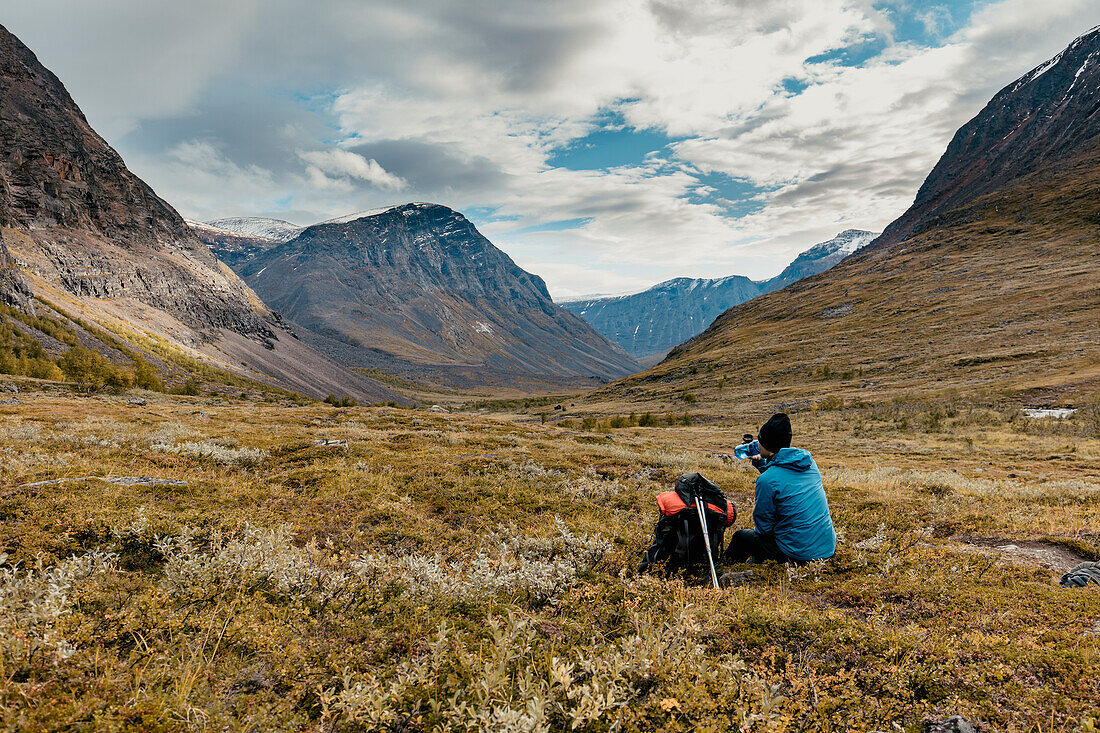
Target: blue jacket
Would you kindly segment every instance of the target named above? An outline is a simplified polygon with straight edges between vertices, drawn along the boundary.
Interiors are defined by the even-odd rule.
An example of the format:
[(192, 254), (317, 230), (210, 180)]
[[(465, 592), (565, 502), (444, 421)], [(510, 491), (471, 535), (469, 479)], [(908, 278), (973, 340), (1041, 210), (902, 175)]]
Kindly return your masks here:
[(808, 451), (795, 448), (783, 448), (758, 468), (762, 472), (756, 481), (754, 517), (755, 532), (773, 538), (777, 546), (791, 559), (802, 562), (828, 558), (835, 553), (836, 537), (819, 469)]

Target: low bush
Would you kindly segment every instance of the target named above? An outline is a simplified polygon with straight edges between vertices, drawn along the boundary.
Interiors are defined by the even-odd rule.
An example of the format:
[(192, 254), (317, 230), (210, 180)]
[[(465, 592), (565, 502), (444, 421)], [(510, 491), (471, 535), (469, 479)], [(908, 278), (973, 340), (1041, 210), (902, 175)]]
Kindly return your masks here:
[(116, 366), (97, 352), (82, 345), (77, 344), (71, 347), (59, 361), (58, 365), (68, 380), (76, 383), (79, 387), (93, 391), (105, 388), (122, 388), (130, 386), (133, 382), (133, 376), (128, 372)]
[(151, 446), (151, 450), (194, 458), (207, 459), (223, 465), (255, 465), (269, 458), (269, 452), (259, 448), (238, 448), (226, 446), (216, 443), (204, 441), (200, 442), (187, 442), (175, 444), (155, 443)]

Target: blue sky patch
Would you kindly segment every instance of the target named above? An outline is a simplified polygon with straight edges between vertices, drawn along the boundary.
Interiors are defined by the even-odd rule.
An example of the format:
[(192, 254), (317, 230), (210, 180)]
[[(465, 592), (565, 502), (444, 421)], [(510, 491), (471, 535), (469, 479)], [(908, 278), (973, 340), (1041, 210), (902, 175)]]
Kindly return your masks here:
[(720, 206), (728, 216), (739, 218), (756, 212), (764, 208), (764, 202), (757, 197), (767, 189), (756, 186), (748, 181), (731, 177), (721, 173), (697, 174), (701, 186), (711, 190), (704, 192), (692, 192), (688, 198), (693, 203), (705, 203)]
[(581, 217), (583, 218), (566, 219), (523, 228), (515, 230), (514, 234), (528, 234), (540, 232), (548, 232), (578, 229), (586, 225), (593, 220), (591, 217)]
[(669, 145), (684, 139), (670, 136), (656, 130), (641, 130), (628, 126), (620, 113), (609, 111), (595, 119), (596, 129), (584, 137), (571, 141), (569, 145), (553, 152), (547, 161), (549, 165), (573, 170), (605, 170), (618, 167), (640, 165), (649, 153), (665, 151)]

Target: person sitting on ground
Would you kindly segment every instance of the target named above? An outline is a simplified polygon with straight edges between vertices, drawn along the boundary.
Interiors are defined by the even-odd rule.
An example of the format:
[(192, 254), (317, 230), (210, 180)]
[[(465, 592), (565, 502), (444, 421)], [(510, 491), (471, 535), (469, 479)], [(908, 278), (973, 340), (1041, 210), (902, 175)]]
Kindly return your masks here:
[(770, 418), (760, 429), (758, 437), (760, 456), (753, 458), (753, 463), (761, 473), (755, 487), (754, 529), (745, 529), (735, 532), (722, 558), (727, 563), (775, 561), (802, 563), (831, 557), (835, 553), (836, 537), (819, 469), (809, 451), (791, 447), (792, 431), (790, 420), (786, 414), (780, 413)]

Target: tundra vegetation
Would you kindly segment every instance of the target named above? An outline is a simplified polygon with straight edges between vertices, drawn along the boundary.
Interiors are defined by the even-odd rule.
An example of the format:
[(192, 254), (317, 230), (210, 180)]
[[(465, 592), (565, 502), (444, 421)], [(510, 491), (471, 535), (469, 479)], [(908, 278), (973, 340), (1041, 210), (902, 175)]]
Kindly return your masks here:
[(834, 559), (802, 566), (760, 566), (745, 585), (716, 593), (702, 579), (637, 575), (634, 570), (655, 521), (654, 496), (683, 472), (699, 470), (722, 486), (748, 522), (755, 471), (722, 458), (772, 406), (756, 405), (669, 421), (623, 409), (564, 426), (536, 403), (505, 413), (452, 413), (143, 393), (145, 406), (108, 393), (42, 391), (27, 379), (19, 404), (0, 406), (0, 716), (5, 730), (650, 730), (920, 730), (925, 721), (960, 714), (992, 731), (1093, 731), (1100, 722), (1100, 596), (1095, 589), (1062, 589), (1056, 581), (1066, 562), (1100, 555), (1100, 402), (1087, 403), (1070, 420), (1029, 420), (1007, 402), (895, 398), (868, 405), (828, 399), (795, 412), (797, 443), (812, 450), (823, 470), (841, 543)]

